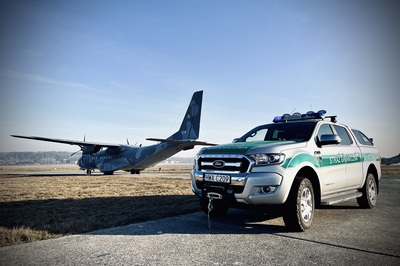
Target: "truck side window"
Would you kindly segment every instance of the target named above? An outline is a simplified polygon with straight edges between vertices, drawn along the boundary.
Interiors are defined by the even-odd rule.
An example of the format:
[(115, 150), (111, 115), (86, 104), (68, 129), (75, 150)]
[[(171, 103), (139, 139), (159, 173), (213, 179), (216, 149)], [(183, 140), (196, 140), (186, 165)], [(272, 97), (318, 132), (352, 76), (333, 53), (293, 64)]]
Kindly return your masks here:
[(361, 131), (353, 129), (352, 130), (359, 143), (365, 145), (369, 146), (373, 146), (373, 144), (369, 138), (364, 134)]
[(341, 145), (351, 145), (353, 142), (349, 135), (349, 134), (345, 128), (341, 126), (335, 125), (334, 126), (334, 127), (337, 133), (341, 139)]
[(330, 134), (334, 134), (329, 124), (322, 124), (319, 129), (318, 132), (318, 141), (320, 140), (321, 136), (321, 135)]

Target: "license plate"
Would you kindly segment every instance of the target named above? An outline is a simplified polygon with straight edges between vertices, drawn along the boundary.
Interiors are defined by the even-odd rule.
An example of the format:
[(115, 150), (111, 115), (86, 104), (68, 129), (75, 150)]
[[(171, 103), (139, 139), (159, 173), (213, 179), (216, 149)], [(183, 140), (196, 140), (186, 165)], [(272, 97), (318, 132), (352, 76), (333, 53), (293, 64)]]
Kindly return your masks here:
[(204, 177), (204, 181), (209, 182), (225, 183), (229, 184), (231, 182), (231, 178), (230, 175), (218, 174), (205, 174)]

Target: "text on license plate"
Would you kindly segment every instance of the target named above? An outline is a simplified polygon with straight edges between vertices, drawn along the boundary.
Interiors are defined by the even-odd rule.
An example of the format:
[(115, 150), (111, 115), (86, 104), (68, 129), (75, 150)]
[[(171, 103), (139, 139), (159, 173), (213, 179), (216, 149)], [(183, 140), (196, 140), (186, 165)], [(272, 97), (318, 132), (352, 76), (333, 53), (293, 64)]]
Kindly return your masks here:
[(204, 181), (209, 182), (227, 183), (229, 183), (231, 182), (231, 178), (230, 175), (218, 174), (205, 174), (204, 177)]

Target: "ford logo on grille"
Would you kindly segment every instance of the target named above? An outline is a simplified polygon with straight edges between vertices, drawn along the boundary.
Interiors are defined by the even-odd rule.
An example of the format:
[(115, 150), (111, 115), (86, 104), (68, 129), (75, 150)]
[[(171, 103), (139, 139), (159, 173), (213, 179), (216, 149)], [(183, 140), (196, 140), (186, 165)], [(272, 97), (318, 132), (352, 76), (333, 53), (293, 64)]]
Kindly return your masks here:
[(213, 166), (216, 168), (223, 168), (225, 166), (225, 162), (222, 160), (216, 160), (213, 162)]

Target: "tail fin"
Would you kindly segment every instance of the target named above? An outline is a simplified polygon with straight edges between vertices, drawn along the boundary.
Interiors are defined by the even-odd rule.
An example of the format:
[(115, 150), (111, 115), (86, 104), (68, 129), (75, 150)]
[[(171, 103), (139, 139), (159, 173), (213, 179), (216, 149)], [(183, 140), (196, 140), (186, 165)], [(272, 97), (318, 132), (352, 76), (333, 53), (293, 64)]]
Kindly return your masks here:
[(202, 101), (203, 91), (196, 91), (193, 95), (179, 130), (168, 138), (171, 140), (198, 139), (199, 135)]

